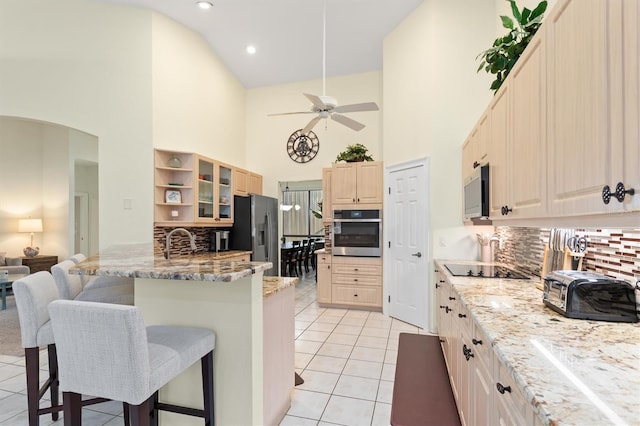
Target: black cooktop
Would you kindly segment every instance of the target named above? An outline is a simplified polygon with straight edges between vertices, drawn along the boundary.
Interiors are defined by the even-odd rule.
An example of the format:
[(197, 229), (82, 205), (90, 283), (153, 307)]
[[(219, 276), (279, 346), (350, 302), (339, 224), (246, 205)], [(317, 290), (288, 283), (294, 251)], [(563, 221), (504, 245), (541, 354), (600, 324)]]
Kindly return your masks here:
[(453, 276), (463, 276), (483, 278), (524, 279), (530, 279), (528, 276), (509, 268), (498, 266), (462, 264), (450, 263), (444, 265)]

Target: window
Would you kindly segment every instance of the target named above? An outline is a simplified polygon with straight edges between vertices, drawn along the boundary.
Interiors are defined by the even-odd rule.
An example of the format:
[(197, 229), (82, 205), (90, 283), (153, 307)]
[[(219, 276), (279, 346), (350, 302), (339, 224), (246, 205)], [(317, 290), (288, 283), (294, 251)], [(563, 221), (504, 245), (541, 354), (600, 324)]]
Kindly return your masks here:
[(311, 210), (319, 210), (318, 203), (322, 201), (322, 190), (285, 190), (282, 197), (283, 235), (286, 238), (290, 238), (297, 239), (313, 237), (324, 237), (324, 227), (321, 219), (314, 216)]

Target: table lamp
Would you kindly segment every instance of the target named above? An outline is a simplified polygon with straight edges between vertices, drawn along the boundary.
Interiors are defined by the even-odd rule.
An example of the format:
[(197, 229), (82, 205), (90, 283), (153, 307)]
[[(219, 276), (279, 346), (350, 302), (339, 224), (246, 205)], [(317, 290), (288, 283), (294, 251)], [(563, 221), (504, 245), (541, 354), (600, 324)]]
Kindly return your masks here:
[(31, 237), (30, 246), (23, 249), (24, 254), (28, 257), (32, 257), (36, 256), (39, 252), (39, 247), (33, 247), (33, 237), (35, 232), (43, 232), (42, 219), (20, 219), (18, 223), (18, 232), (29, 232)]

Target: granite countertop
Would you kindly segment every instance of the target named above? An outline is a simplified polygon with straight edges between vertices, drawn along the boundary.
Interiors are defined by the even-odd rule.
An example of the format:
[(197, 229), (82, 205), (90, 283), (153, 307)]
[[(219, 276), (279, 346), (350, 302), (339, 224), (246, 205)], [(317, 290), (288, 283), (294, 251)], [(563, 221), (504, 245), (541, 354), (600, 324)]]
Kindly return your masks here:
[[(447, 261), (436, 261), (437, 269), (444, 272), (486, 338), (491, 343), (497, 358), (506, 368), (540, 420), (546, 425), (567, 424), (593, 425), (598, 424), (637, 424), (640, 418), (640, 323), (617, 323), (567, 318), (545, 307), (542, 301), (542, 292), (535, 287), (540, 278), (528, 280), (453, 277), (443, 265)], [(468, 262), (475, 265), (481, 262)]]
[(296, 277), (290, 277), (268, 276), (263, 276), (263, 297), (268, 297), (273, 295), (282, 290), (291, 286), (295, 286), (300, 280)]
[(128, 244), (124, 245), (113, 246), (101, 251), (98, 255), (92, 256), (69, 270), (69, 273), (93, 275), (164, 279), (183, 280), (216, 281), (229, 282), (241, 279), (272, 267), (272, 262), (244, 262), (223, 260), (231, 256), (235, 256), (246, 253), (237, 251), (221, 253), (209, 252), (198, 253), (188, 256), (175, 257), (168, 260), (164, 258), (153, 244)]

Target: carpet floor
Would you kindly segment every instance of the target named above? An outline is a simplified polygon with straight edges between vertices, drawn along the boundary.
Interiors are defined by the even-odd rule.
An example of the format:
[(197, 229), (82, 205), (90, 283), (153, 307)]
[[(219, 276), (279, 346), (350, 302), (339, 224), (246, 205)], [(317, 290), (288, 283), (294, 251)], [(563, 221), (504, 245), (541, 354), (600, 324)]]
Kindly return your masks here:
[(9, 296), (6, 301), (7, 309), (5, 310), (0, 310), (0, 354), (4, 355), (19, 356), (24, 356), (24, 350), (21, 345), (20, 325), (14, 296)]

